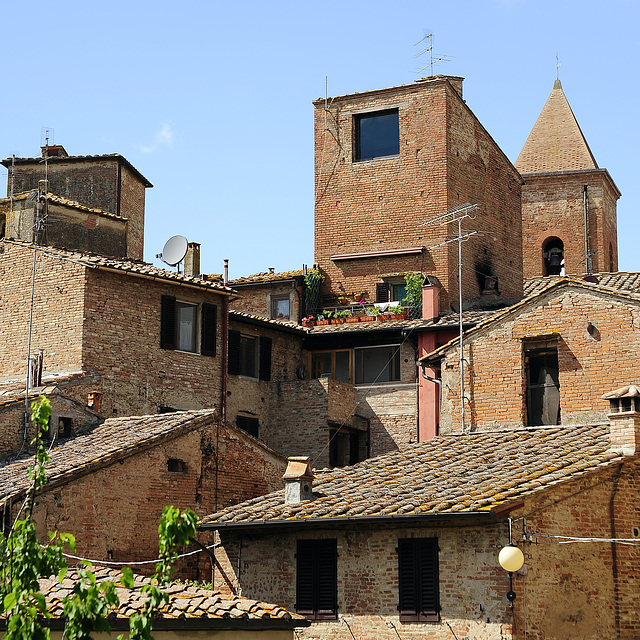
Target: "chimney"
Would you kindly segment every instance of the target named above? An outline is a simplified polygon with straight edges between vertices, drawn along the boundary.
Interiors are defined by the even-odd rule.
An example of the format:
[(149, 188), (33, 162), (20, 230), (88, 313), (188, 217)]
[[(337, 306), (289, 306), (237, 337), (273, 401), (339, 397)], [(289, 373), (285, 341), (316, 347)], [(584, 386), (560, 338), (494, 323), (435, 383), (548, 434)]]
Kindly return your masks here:
[(287, 468), (283, 477), (285, 484), (285, 504), (298, 504), (303, 501), (313, 499), (312, 483), (313, 479), (313, 474), (310, 457), (298, 456), (300, 457), (289, 457)]
[(229, 276), (229, 259), (225, 257), (224, 261), (223, 278), (223, 282), (224, 286), (228, 286)]
[(53, 144), (55, 145), (41, 146), (42, 158), (49, 157), (61, 157), (65, 158), (68, 157), (68, 154), (63, 146)]
[(602, 399), (609, 400), (611, 413), (607, 414), (610, 422), (610, 434), (611, 444), (610, 449), (617, 451), (625, 455), (632, 455), (640, 452), (640, 387), (633, 385), (628, 385), (603, 395)]
[(200, 244), (195, 242), (189, 242), (186, 255), (184, 261), (184, 276), (200, 277)]
[(432, 284), (429, 280), (425, 279), (425, 283), (422, 288), (422, 318), (425, 320), (431, 320), (439, 318), (439, 293), (440, 287), (436, 284)]

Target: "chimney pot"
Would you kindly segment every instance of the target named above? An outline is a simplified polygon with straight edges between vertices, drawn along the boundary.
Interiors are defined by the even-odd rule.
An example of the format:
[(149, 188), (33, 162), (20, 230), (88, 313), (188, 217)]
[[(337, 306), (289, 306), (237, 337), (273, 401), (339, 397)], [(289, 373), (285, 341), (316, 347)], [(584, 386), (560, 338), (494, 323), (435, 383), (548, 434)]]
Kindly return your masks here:
[(609, 401), (611, 411), (608, 415), (610, 426), (611, 450), (618, 451), (626, 455), (632, 455), (640, 452), (640, 388), (635, 385), (628, 385), (603, 395), (602, 398)]
[(440, 289), (439, 286), (428, 281), (426, 281), (422, 288), (422, 318), (425, 320), (431, 320), (439, 318), (439, 293)]
[(304, 500), (313, 500), (313, 489), (312, 485), (314, 476), (311, 464), (311, 457), (298, 456), (288, 458), (287, 468), (283, 477), (285, 484), (285, 504), (298, 504)]
[(200, 244), (195, 242), (189, 242), (184, 262), (184, 275), (195, 277), (200, 277)]

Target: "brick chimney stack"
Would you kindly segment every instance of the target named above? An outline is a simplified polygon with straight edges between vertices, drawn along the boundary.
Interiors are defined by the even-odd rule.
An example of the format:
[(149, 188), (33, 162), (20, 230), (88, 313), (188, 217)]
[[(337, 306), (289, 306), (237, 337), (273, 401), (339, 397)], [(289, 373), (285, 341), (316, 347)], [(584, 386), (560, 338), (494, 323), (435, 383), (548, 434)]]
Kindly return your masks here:
[(422, 286), (422, 319), (427, 320), (437, 319), (439, 316), (439, 297), (440, 289), (438, 285), (429, 283)]
[(186, 255), (184, 261), (184, 275), (195, 277), (200, 277), (200, 244), (195, 242), (189, 242)]
[(601, 396), (605, 400), (609, 400), (611, 411), (608, 415), (610, 422), (610, 432), (611, 444), (610, 449), (618, 451), (626, 455), (633, 455), (640, 452), (640, 387), (633, 385), (628, 385)]

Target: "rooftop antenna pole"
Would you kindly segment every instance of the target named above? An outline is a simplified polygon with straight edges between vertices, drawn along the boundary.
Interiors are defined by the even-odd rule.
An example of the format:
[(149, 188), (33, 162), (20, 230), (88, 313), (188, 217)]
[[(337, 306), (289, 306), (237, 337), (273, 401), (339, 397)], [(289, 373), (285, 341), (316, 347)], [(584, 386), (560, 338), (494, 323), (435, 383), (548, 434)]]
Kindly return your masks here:
[(422, 32), (425, 34), (421, 40), (413, 45), (416, 46), (427, 40), (429, 41), (429, 46), (414, 56), (414, 59), (418, 59), (427, 52), (429, 53), (429, 63), (417, 71), (421, 74), (425, 69), (429, 68), (429, 75), (433, 76), (434, 70), (433, 72), (434, 65), (443, 62), (449, 62), (448, 56), (444, 55), (436, 56), (434, 59), (433, 37), (433, 33), (426, 29)]
[(561, 65), (558, 54), (556, 54), (556, 80), (559, 80), (559, 69)]
[(458, 227), (457, 237), (449, 239), (441, 243), (430, 248), (430, 250), (455, 242), (458, 242), (458, 278), (459, 326), (460, 382), (461, 425), (462, 433), (466, 433), (465, 391), (464, 380), (464, 359), (463, 326), (462, 259), (462, 242), (472, 236), (477, 234), (478, 230), (462, 234), (462, 221), (465, 219), (474, 219), (479, 205), (467, 203), (451, 209), (446, 213), (427, 221), (422, 225), (434, 225), (436, 224), (445, 225), (457, 223)]

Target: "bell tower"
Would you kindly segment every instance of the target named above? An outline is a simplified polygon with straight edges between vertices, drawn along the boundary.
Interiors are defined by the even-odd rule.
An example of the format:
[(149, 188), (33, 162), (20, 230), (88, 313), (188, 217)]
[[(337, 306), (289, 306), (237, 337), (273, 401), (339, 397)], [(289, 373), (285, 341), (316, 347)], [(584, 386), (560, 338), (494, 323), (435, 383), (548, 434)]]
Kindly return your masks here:
[(616, 203), (621, 194), (606, 169), (599, 168), (565, 96), (560, 81), (556, 79), (553, 89), (536, 122), (515, 164), (524, 180), (522, 191), (523, 273), (525, 279), (550, 275), (577, 275), (618, 271)]

